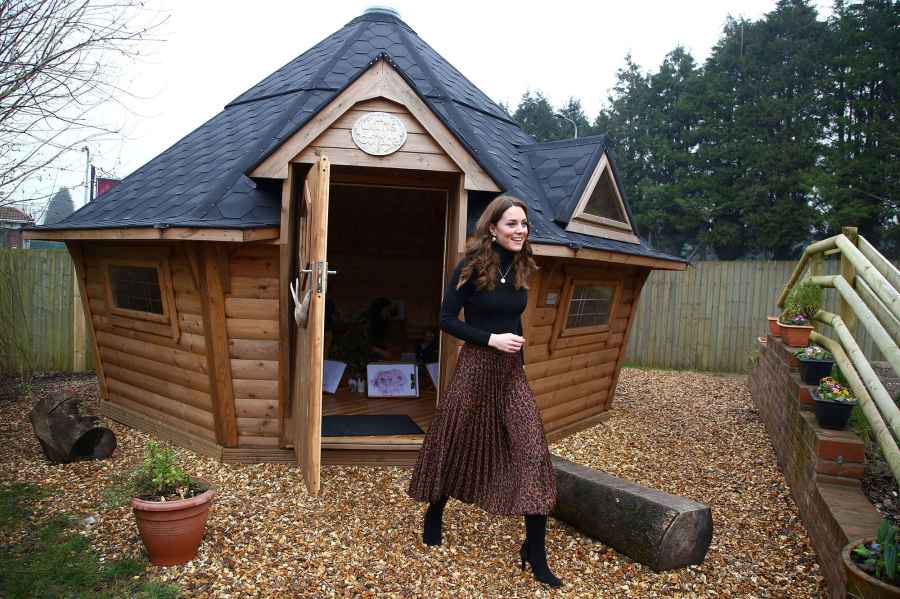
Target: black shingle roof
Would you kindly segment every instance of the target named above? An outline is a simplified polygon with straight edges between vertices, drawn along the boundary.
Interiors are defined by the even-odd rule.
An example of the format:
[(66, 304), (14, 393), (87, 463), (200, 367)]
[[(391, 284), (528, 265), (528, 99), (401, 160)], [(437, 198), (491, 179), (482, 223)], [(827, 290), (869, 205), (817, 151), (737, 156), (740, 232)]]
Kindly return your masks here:
[(223, 111), (124, 179), (118, 186), (57, 224), (37, 228), (56, 229), (168, 226), (240, 229), (279, 225), (280, 188), (252, 180), (246, 175), (377, 60), (386, 60), (397, 70), (504, 191), (522, 197), (530, 205), (531, 240), (552, 244), (575, 245), (668, 259), (678, 259), (647, 247), (565, 232), (564, 228), (591, 172), (607, 145), (605, 136), (537, 145), (508, 115), (393, 14), (372, 11), (358, 17), (230, 102)]

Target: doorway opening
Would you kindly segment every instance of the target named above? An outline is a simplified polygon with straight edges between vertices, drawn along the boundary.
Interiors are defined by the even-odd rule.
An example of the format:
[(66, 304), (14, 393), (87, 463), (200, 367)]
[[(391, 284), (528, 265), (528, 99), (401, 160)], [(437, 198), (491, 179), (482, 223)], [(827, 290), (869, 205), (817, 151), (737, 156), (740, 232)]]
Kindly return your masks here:
[[(427, 366), (439, 362), (439, 316), (444, 273), (445, 239), (448, 194), (445, 190), (370, 186), (355, 184), (331, 183), (329, 206), (327, 262), (329, 269), (337, 271), (337, 275), (329, 277), (326, 310), (325, 359), (347, 364), (335, 393), (323, 393), (322, 416), (351, 415), (406, 415), (421, 429), (422, 434), (397, 434), (330, 436), (323, 430), (322, 449), (358, 448), (361, 444), (372, 445), (419, 447), (435, 413), (438, 386)], [(372, 397), (384, 393), (386, 389), (374, 389), (367, 377), (368, 364), (396, 365), (388, 372), (403, 372), (406, 377), (414, 370), (418, 383), (418, 397)], [(413, 391), (407, 386), (397, 395), (412, 395)], [(358, 381), (367, 381), (364, 388)]]

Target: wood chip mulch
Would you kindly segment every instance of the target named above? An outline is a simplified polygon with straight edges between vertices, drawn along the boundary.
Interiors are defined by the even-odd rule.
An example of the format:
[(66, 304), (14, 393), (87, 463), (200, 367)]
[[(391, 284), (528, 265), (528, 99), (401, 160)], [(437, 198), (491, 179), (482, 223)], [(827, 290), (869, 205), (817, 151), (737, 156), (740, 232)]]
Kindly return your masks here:
[[(218, 489), (198, 558), (183, 566), (149, 569), (152, 576), (177, 583), (188, 597), (537, 597), (808, 597), (825, 597), (827, 589), (809, 540), (745, 383), (747, 377), (624, 369), (610, 420), (550, 446), (555, 454), (629, 480), (704, 503), (713, 509), (714, 536), (704, 564), (658, 574), (551, 517), (547, 537), (551, 568), (566, 583), (561, 591), (548, 590), (518, 569), (517, 550), (524, 533), (521, 518), (492, 516), (452, 499), (445, 512), (444, 546), (430, 549), (421, 543), (421, 522), (425, 507), (410, 500), (404, 492), (411, 471), (397, 467), (322, 467), (322, 494), (312, 498), (305, 492), (299, 467), (283, 465), (225, 465), (178, 448), (179, 461), (191, 474), (209, 479)], [(39, 379), (29, 397), (0, 402), (0, 481), (33, 482), (56, 490), (43, 507), (97, 520), (81, 529), (104, 560), (141, 554), (143, 550), (130, 507), (104, 508), (102, 490), (140, 461), (148, 435), (110, 422), (120, 444), (111, 460), (52, 466), (45, 461), (27, 418), (33, 398), (67, 389), (84, 397), (89, 407), (97, 398), (96, 378), (83, 376)]]

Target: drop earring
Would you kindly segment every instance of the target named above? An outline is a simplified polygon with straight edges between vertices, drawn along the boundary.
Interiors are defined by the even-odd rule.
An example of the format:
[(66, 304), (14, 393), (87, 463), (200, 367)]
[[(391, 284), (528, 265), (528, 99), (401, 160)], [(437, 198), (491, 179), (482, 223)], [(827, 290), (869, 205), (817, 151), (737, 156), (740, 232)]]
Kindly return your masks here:
[(491, 234), (491, 238), (492, 242), (496, 242), (497, 238), (495, 234)]

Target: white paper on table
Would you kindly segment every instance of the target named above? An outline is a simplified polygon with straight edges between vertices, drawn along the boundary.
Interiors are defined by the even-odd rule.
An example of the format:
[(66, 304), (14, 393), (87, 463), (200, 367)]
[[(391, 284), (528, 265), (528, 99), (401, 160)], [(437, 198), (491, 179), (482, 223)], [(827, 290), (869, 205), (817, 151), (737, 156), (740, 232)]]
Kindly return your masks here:
[(324, 360), (323, 390), (330, 394), (334, 394), (339, 384), (345, 370), (347, 364), (343, 362), (332, 360)]
[(433, 383), (435, 388), (438, 389), (439, 387), (438, 383), (439, 379), (439, 363), (437, 362), (426, 364), (426, 367)]
[(417, 365), (415, 363), (380, 362), (367, 364), (367, 397), (419, 397), (419, 389)]

